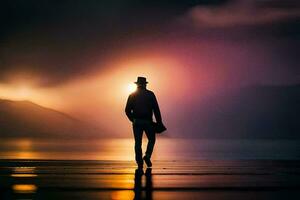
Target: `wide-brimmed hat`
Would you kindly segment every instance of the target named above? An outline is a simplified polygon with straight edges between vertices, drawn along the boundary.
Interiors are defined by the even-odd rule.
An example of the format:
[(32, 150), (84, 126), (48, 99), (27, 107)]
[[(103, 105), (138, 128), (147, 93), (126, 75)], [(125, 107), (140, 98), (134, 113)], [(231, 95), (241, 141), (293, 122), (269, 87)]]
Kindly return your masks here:
[(142, 84), (140, 85), (147, 84), (148, 83), (145, 77), (137, 77), (137, 81), (133, 83), (138, 84)]

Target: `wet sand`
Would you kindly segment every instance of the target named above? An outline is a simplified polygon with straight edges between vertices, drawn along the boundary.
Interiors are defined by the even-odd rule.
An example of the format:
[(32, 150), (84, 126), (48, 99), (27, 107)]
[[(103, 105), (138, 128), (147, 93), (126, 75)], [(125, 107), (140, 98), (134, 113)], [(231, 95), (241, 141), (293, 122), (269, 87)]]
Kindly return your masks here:
[(70, 160), (66, 161), (60, 160), (0, 160), (0, 189), (1, 187), (0, 199), (135, 199), (242, 199), (267, 199), (300, 198), (300, 161), (245, 160), (230, 160), (223, 161), (219, 160), (181, 161), (154, 161), (154, 165), (152, 169), (145, 169), (140, 170), (136, 169), (135, 163), (128, 161), (76, 161)]

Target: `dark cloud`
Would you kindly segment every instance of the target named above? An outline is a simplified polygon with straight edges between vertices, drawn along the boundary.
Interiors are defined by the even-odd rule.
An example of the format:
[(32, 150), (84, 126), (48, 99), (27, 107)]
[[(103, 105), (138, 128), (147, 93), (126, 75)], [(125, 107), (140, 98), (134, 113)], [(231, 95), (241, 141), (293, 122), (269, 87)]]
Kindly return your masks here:
[(10, 80), (12, 74), (25, 71), (28, 74), (47, 77), (47, 79), (43, 78), (41, 84), (47, 85), (58, 84), (79, 75), (81, 76), (89, 71), (95, 62), (101, 61), (97, 68), (105, 67), (106, 60), (113, 56), (118, 56), (117, 52), (121, 51), (124, 46), (128, 46), (135, 38), (145, 37), (159, 31), (163, 25), (175, 15), (183, 13), (190, 6), (195, 5), (195, 1), (187, 1), (183, 3), (176, 1), (169, 5), (166, 1), (155, 2), (151, 1), (139, 1), (135, 0), (127, 1), (118, 0), (108, 1), (36, 1), (30, 0), (28, 1), (9, 1), (1, 5), (1, 22), (2, 26), (0, 34), (0, 71), (0, 81), (5, 82)]
[[(268, 41), (270, 37), (284, 37), (286, 42), (282, 42), (283, 46), (292, 44), (293, 54), (297, 49), (295, 41), (299, 41), (299, 4), (287, 0), (284, 4), (279, 1), (250, 1), (206, 0), (142, 1), (134, 0), (124, 1), (120, 0), (88, 1), (72, 0), (56, 1), (39, 1), (30, 0), (26, 1), (8, 1), (1, 6), (0, 18), (2, 26), (0, 33), (0, 82), (9, 82), (18, 73), (26, 78), (35, 77), (39, 85), (53, 85), (60, 84), (73, 78), (106, 68), (109, 61), (116, 59), (125, 51), (141, 44), (146, 50), (148, 43), (152, 42), (153, 38), (165, 41), (169, 38), (176, 40), (178, 36), (188, 38), (206, 38), (207, 36), (224, 39), (241, 37), (243, 40), (245, 35), (256, 40), (260, 37)], [(296, 58), (287, 52), (289, 59), (295, 60)], [(252, 25), (245, 29), (244, 25)], [(186, 20), (179, 22), (178, 18)]]

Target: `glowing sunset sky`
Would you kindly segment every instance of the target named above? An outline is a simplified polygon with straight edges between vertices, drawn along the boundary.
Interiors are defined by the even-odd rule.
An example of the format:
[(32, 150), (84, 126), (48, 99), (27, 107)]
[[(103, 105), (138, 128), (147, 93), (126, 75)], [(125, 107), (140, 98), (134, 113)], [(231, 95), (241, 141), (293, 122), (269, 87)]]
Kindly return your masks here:
[[(65, 1), (43, 2), (31, 0), (17, 3), (11, 2), (2, 6), (1, 17), (4, 21), (0, 34), (0, 98), (16, 100), (29, 100), (41, 105), (59, 110), (94, 123), (114, 132), (127, 128), (129, 124), (124, 114), (124, 108), (128, 94), (128, 85), (135, 81), (137, 76), (146, 76), (149, 81), (149, 88), (155, 92), (159, 100), (163, 116), (170, 126), (179, 122), (176, 116), (185, 114), (187, 107), (200, 106), (211, 96), (223, 94), (242, 87), (256, 85), (291, 85), (300, 83), (299, 68), (300, 4), (296, 1), (262, 0), (251, 0), (175, 1), (171, 4), (166, 1), (155, 2), (151, 1), (120, 0), (106, 1)], [(119, 127), (112, 126), (117, 122)]]

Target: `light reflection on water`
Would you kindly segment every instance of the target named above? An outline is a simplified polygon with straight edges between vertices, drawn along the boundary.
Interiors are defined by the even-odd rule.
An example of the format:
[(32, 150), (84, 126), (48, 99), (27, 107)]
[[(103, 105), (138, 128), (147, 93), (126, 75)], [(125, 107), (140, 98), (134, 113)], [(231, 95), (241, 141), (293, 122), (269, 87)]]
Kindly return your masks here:
[(123, 190), (118, 191), (113, 191), (111, 194), (111, 200), (123, 200), (134, 199), (134, 192), (130, 190)]
[(12, 171), (11, 177), (18, 178), (30, 178), (37, 177), (37, 174), (36, 176), (35, 171), (36, 167), (14, 167)]
[[(153, 156), (153, 160), (188, 160), (211, 159), (296, 159), (300, 160), (300, 145), (299, 141), (283, 140), (212, 140), (190, 139), (181, 139), (159, 138), (158, 136)], [(39, 159), (84, 160), (115, 160), (126, 161), (134, 159), (134, 140), (131, 138), (113, 139), (89, 140), (78, 141), (74, 140), (31, 140), (27, 139), (3, 140), (0, 141), (0, 159)], [(143, 142), (143, 148), (145, 151), (146, 138)]]
[(16, 193), (35, 193), (37, 189), (37, 186), (33, 184), (16, 184), (12, 186), (13, 191)]

